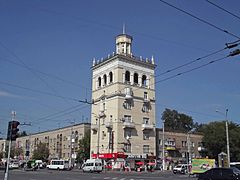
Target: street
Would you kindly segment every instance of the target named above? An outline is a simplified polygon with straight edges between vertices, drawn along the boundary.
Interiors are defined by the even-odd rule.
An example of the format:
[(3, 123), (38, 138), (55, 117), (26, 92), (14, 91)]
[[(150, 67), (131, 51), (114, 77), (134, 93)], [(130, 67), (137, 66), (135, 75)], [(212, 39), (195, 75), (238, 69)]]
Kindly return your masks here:
[[(91, 173), (84, 173), (80, 170), (64, 171), (55, 171), (44, 169), (42, 170), (32, 171), (14, 170), (10, 170), (9, 172), (9, 176), (8, 180), (77, 180), (81, 179), (86, 180), (104, 180), (102, 179), (109, 180), (146, 180), (150, 179), (152, 180), (157, 179), (164, 180), (168, 179), (172, 180), (185, 179), (193, 179), (195, 180), (197, 178), (188, 177), (188, 175), (173, 174), (171, 171), (165, 172), (156, 171), (151, 173), (152, 172), (113, 172)], [(4, 179), (4, 171), (0, 170), (0, 179)]]

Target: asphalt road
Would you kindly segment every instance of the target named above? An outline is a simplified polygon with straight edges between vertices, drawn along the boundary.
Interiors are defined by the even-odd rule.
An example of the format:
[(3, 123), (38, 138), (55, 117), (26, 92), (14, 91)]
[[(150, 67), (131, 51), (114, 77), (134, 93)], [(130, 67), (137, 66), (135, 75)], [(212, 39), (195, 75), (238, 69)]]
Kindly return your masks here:
[[(196, 178), (189, 177), (186, 175), (176, 175), (171, 172), (163, 172), (157, 171), (152, 173), (150, 172), (116, 172), (88, 173), (84, 173), (80, 170), (64, 171), (55, 171), (43, 169), (44, 170), (39, 170), (32, 172), (33, 171), (13, 170), (9, 171), (9, 176), (8, 180), (158, 180), (176, 180), (187, 179), (196, 180)], [(0, 180), (4, 180), (4, 171), (0, 171)]]

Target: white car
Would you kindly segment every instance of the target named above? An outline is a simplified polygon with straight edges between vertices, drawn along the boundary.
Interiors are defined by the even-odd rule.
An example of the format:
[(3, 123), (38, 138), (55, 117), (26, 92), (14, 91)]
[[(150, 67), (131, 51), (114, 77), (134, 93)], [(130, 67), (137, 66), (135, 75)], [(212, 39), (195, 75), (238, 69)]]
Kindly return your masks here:
[(19, 163), (17, 162), (10, 162), (9, 164), (9, 168), (14, 169), (20, 168), (19, 167)]
[(189, 165), (185, 164), (180, 164), (178, 165), (173, 168), (173, 172), (174, 174), (179, 173), (184, 174), (188, 173), (189, 167), (188, 169)]

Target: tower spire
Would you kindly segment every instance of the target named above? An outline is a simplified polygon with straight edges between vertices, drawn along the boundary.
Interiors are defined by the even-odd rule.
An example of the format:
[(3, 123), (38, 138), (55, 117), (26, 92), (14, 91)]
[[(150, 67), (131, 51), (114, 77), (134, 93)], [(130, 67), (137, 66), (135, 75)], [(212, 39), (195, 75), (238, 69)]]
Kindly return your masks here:
[(127, 33), (125, 32), (126, 30), (125, 23), (123, 23), (123, 34)]

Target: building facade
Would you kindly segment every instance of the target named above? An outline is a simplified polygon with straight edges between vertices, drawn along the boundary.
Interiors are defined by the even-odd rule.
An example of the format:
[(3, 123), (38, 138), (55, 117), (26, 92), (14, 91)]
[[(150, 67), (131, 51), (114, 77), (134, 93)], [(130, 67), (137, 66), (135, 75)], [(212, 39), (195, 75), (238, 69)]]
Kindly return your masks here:
[(92, 69), (92, 97), (93, 101), (91, 119), (91, 151), (92, 157), (106, 158), (122, 156), (123, 154), (128, 157), (140, 157), (155, 156), (156, 149), (155, 144), (155, 123), (155, 86), (154, 71), (156, 66), (153, 57), (149, 59), (134, 56), (132, 52), (132, 42), (133, 38), (123, 32), (123, 34), (118, 35), (116, 38), (116, 52), (106, 58), (96, 61), (94, 58)]
[(6, 153), (8, 145), (8, 141), (4, 139), (0, 139), (0, 153), (2, 153), (3, 157), (5, 157), (7, 152)]
[(164, 149), (165, 155), (164, 153), (165, 161), (166, 161), (168, 165), (173, 162), (175, 163), (177, 162), (181, 162), (185, 163), (190, 162), (192, 158), (199, 158), (201, 157), (201, 153), (202, 141), (203, 136), (198, 134), (188, 133), (168, 132), (164, 131), (164, 142), (163, 139), (163, 133), (162, 129), (157, 128), (156, 131), (156, 146), (157, 146), (156, 150), (157, 158), (162, 161), (163, 155), (163, 143), (164, 145)]
[(39, 143), (45, 143), (49, 149), (50, 153), (49, 159), (54, 159), (52, 158), (61, 159), (68, 159), (72, 158), (74, 159), (76, 158), (76, 154), (79, 148), (79, 140), (83, 138), (86, 132), (90, 130), (90, 124), (88, 123), (80, 123), (82, 124), (77, 124), (70, 126), (53, 130), (46, 131), (29, 135), (28, 136), (20, 137), (16, 139), (16, 148), (21, 148), (23, 149), (23, 153), (22, 157), (19, 158), (24, 159), (32, 158), (33, 152), (37, 147)]

